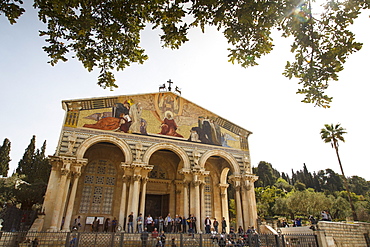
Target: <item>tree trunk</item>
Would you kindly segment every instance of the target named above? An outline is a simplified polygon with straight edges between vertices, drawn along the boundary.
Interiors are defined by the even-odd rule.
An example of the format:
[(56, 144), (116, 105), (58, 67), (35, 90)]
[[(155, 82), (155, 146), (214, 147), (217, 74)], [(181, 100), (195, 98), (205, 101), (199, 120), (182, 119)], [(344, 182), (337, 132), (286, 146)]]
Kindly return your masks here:
[(335, 148), (336, 152), (336, 153), (340, 167), (344, 182), (346, 190), (347, 190), (348, 197), (350, 204), (352, 212), (353, 219), (354, 221), (358, 221), (358, 219), (353, 203), (350, 193), (350, 192), (347, 179), (346, 178), (344, 172), (339, 155), (338, 148), (336, 143), (334, 143)]

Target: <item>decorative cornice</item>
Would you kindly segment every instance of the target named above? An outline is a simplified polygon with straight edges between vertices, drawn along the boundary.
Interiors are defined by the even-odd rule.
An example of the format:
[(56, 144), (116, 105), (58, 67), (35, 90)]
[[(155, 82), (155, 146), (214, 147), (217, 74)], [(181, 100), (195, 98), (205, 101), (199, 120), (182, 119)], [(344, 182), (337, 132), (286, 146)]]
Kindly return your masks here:
[(170, 180), (160, 179), (156, 179), (150, 178), (148, 182), (151, 183), (155, 183), (166, 184), (170, 184), (173, 182)]
[(178, 171), (179, 173), (184, 175), (187, 174), (191, 174), (192, 173), (191, 169), (182, 168), (182, 169)]

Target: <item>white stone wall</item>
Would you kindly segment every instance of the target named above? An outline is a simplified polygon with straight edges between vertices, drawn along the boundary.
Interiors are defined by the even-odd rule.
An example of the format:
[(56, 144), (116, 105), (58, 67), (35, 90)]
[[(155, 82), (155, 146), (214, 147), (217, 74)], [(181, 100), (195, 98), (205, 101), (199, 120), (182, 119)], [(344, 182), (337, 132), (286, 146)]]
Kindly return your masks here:
[(334, 241), (334, 246), (347, 247), (362, 247), (367, 246), (364, 234), (370, 232), (370, 223), (361, 222), (349, 223), (333, 222), (323, 221), (319, 221), (318, 226), (319, 230), (324, 231), (325, 236), (327, 240), (328, 246), (333, 246)]

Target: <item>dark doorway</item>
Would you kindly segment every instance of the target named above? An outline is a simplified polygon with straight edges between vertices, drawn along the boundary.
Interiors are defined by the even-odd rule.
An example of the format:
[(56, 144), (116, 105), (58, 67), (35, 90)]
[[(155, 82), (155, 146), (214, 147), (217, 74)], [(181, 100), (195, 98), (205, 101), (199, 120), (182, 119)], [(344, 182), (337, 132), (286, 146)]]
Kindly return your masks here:
[(148, 194), (146, 195), (145, 206), (145, 216), (149, 215), (150, 214), (153, 218), (161, 216), (164, 217), (169, 213), (169, 194), (163, 195), (156, 195)]

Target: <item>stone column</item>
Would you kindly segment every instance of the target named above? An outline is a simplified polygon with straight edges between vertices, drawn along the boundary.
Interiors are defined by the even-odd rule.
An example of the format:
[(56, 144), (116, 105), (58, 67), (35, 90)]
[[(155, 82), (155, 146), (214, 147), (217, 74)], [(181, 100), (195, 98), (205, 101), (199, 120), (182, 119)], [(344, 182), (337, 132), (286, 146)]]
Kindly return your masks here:
[(127, 194), (127, 183), (129, 182), (129, 178), (127, 176), (123, 175), (122, 180), (122, 190), (120, 206), (118, 221), (121, 226), (124, 227), (121, 229), (125, 229), (124, 220), (127, 215), (126, 212)]
[(193, 181), (194, 192), (195, 196), (194, 200), (195, 204), (195, 212), (194, 214), (197, 220), (196, 223), (197, 231), (199, 232), (201, 231), (200, 224), (201, 220), (200, 209), (200, 194), (199, 187), (201, 183), (199, 180), (195, 180), (197, 181)]
[(71, 164), (67, 164), (67, 167), (61, 169), (61, 177), (58, 185), (59, 187), (57, 195), (61, 195), (60, 196), (56, 196), (55, 201), (53, 214), (51, 219), (51, 223), (49, 228), (48, 231), (58, 231), (59, 214), (60, 216), (63, 200), (62, 202), (64, 191), (65, 193), (66, 182), (69, 172), (69, 165)]
[(245, 196), (246, 204), (248, 204), (248, 210), (249, 214), (247, 217), (248, 221), (248, 226), (257, 226), (257, 209), (255, 195), (254, 186), (254, 182), (258, 180), (258, 176), (246, 174), (243, 176), (245, 180), (244, 185), (245, 183), (244, 189), (245, 187)]
[(185, 180), (184, 179), (183, 186), (183, 195), (184, 209), (183, 213), (184, 215), (182, 216), (186, 218), (189, 217), (189, 182), (188, 182)]
[(70, 229), (71, 218), (72, 216), (74, 204), (75, 199), (76, 195), (77, 187), (80, 175), (82, 174), (80, 173), (74, 173), (73, 175), (74, 179), (72, 189), (71, 191), (67, 209), (65, 220), (62, 231), (69, 231)]
[(251, 225), (249, 221), (250, 210), (248, 201), (247, 192), (247, 186), (245, 185), (243, 185), (241, 191), (242, 205), (243, 215), (244, 229)]
[(191, 213), (192, 214), (195, 214), (196, 207), (195, 198), (195, 189), (194, 184), (192, 181), (189, 185), (190, 195), (190, 199), (189, 197), (190, 202), (189, 215), (186, 217), (189, 217)]
[[(229, 215), (228, 204), (227, 189), (229, 186), (229, 184), (219, 184), (221, 196), (221, 201), (222, 217), (224, 217), (227, 223), (226, 233), (227, 232), (229, 232)], [(220, 228), (221, 230), (221, 227)]]
[(204, 192), (205, 183), (203, 182), (201, 182), (199, 187), (200, 191), (201, 201), (200, 203), (201, 213), (200, 219), (199, 219), (201, 227), (202, 227), (202, 231), (203, 233), (205, 232), (204, 225), (203, 223), (206, 217), (205, 197)]
[(146, 191), (146, 189), (147, 183), (149, 179), (148, 177), (145, 177), (141, 179), (142, 181), (142, 188), (141, 193), (140, 206), (139, 213), (143, 213), (142, 214), (144, 218), (145, 208)]
[(257, 223), (257, 210), (255, 194), (254, 187), (254, 182), (251, 183), (251, 188), (248, 192), (247, 194), (248, 194), (249, 203), (250, 207), (249, 206), (250, 214), (250, 225), (255, 226), (256, 229)]
[(60, 157), (49, 157), (49, 160), (52, 167), (48, 183), (47, 189), (45, 194), (44, 201), (42, 209), (42, 212), (45, 213), (44, 226), (42, 230), (44, 231), (48, 229), (50, 225), (51, 220), (53, 216), (56, 195), (55, 191), (57, 191), (60, 178), (60, 168), (62, 164)]
[[(237, 213), (236, 217), (237, 221), (237, 225), (235, 230), (237, 230), (238, 227), (241, 226), (243, 227), (243, 215), (241, 203), (240, 186), (241, 185), (236, 185), (235, 187), (235, 191), (236, 207)], [(244, 227), (243, 229), (245, 229)]]
[[(133, 178), (133, 183), (132, 190), (130, 186), (130, 195), (132, 195), (131, 207), (130, 207), (134, 217), (133, 228), (135, 233), (136, 225), (136, 220), (138, 213), (137, 214), (139, 207), (139, 197), (140, 189), (139, 191), (140, 185), (140, 183), (141, 175), (135, 175), (131, 178)], [(129, 211), (128, 213), (130, 213)]]
[(58, 218), (58, 222), (57, 227), (58, 225), (58, 230), (60, 230), (61, 222), (62, 224), (62, 219), (65, 214), (65, 212), (68, 200), (68, 196), (70, 189), (72, 173), (70, 172), (67, 177), (66, 184), (66, 186), (64, 192), (62, 196), (62, 204), (59, 217)]
[(238, 175), (232, 175), (231, 177), (230, 175), (230, 180), (233, 184), (235, 188), (235, 199), (237, 215), (236, 214), (237, 223), (236, 221), (237, 225), (236, 227), (242, 226), (243, 228), (243, 215), (241, 201), (241, 197), (240, 192), (241, 182), (240, 184), (241, 177)]
[(175, 215), (181, 215), (181, 212), (183, 212), (183, 202), (181, 205), (183, 194), (182, 196), (183, 190), (183, 186), (181, 181), (174, 181), (175, 189), (175, 205), (174, 209)]

